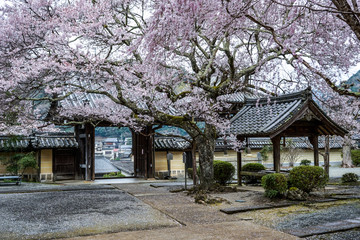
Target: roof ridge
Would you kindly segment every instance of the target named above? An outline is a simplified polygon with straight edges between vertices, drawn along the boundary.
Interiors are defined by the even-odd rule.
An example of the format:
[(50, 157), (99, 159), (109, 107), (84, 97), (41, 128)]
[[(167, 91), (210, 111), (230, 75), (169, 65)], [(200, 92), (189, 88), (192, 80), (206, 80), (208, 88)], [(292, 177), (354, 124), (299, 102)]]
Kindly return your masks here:
[(259, 131), (260, 132), (264, 132), (268, 130), (272, 127), (277, 124), (284, 119), (287, 115), (284, 113), (289, 112), (291, 113), (301, 102), (300, 98), (299, 100), (295, 101), (278, 114), (275, 118), (268, 121)]
[(285, 94), (279, 95), (279, 96), (256, 98), (249, 98), (245, 97), (245, 105), (252, 105), (255, 103), (264, 103), (264, 102), (268, 103), (270, 98), (270, 103), (273, 102), (278, 102), (276, 103), (283, 102), (289, 102), (295, 100), (302, 100), (304, 101), (308, 99), (312, 99), (312, 94), (311, 87), (309, 87), (301, 91)]

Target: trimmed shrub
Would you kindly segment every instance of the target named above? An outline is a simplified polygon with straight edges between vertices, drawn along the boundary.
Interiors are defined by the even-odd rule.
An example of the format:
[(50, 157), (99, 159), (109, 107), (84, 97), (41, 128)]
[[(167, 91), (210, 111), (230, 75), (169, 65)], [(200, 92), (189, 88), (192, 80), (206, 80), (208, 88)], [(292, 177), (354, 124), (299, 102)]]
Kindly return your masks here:
[(265, 197), (272, 199), (277, 197), (279, 196), (279, 192), (275, 190), (266, 190), (265, 193)]
[(259, 163), (247, 163), (249, 164), (245, 164), (242, 168), (242, 171), (254, 172), (258, 172), (266, 169), (265, 166)]
[(103, 178), (116, 178), (125, 177), (125, 175), (121, 173), (121, 171), (117, 172), (113, 172), (106, 174), (103, 175)]
[(311, 161), (306, 159), (302, 160), (301, 159), (300, 165), (303, 166), (309, 166), (311, 163)]
[(287, 187), (287, 179), (283, 174), (277, 173), (273, 173), (275, 174), (269, 174), (262, 177), (261, 181), (262, 185), (265, 190), (265, 196), (271, 198), (282, 196), (286, 193)]
[[(263, 164), (257, 163), (247, 163), (249, 164), (245, 164), (242, 168), (242, 171), (254, 172), (258, 172), (266, 169)], [(244, 181), (247, 183), (256, 183), (261, 180), (261, 177), (255, 176), (245, 176), (242, 178), (246, 180)]]
[(320, 188), (325, 187), (326, 183), (327, 183), (328, 177), (325, 172), (321, 167), (317, 166), (298, 166), (293, 168), (290, 172), (289, 177), (289, 181), (292, 187), (296, 187), (301, 190), (307, 193), (308, 193), (317, 188)]
[(225, 185), (232, 180), (232, 178), (235, 173), (235, 168), (231, 163), (224, 161), (216, 160), (213, 162), (214, 170), (214, 180), (218, 183), (222, 185)]
[(29, 152), (31, 153), (20, 153), (13, 155), (9, 158), (2, 157), (1, 156), (0, 161), (4, 166), (5, 164), (6, 170), (7, 172), (13, 175), (17, 175), (19, 174), (23, 176), (24, 172), (28, 169), (38, 169), (38, 165), (36, 157), (34, 152)]
[(357, 174), (353, 173), (346, 173), (344, 174), (343, 174), (341, 179), (342, 183), (356, 183), (358, 181), (359, 177)]
[(360, 150), (351, 150), (351, 155), (352, 161), (355, 166), (360, 166)]

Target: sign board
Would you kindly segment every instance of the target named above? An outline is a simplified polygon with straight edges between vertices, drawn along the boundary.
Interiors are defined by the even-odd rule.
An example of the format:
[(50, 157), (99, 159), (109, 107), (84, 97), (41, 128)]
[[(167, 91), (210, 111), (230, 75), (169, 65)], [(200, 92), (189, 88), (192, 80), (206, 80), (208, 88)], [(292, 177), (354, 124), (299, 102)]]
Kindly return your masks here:
[(173, 160), (173, 154), (171, 153), (167, 153), (167, 160)]

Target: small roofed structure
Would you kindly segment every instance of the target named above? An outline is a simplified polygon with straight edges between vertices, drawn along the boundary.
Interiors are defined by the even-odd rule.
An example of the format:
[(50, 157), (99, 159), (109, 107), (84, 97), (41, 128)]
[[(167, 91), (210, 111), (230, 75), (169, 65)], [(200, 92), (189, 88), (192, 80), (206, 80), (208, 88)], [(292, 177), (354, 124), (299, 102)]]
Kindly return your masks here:
[[(318, 141), (318, 136), (325, 135), (332, 135), (343, 136), (348, 132), (335, 123), (330, 117), (325, 114), (312, 98), (311, 88), (307, 88), (306, 90), (290, 94), (280, 95), (282, 96), (254, 99), (245, 99), (244, 105), (236, 115), (231, 120), (231, 127), (230, 132), (236, 135), (239, 140), (243, 140), (256, 137), (270, 137), (273, 147), (274, 170), (280, 173), (280, 152), (281, 138), (290, 137), (307, 137), (313, 146), (314, 152), (314, 165), (319, 166)], [(241, 166), (241, 153), (238, 153), (238, 166)], [(285, 138), (283, 142), (285, 145)]]
[[(0, 157), (8, 158), (15, 154), (33, 152), (35, 153), (39, 168), (38, 170), (28, 171), (24, 174), (28, 179), (37, 178), (42, 181), (49, 181), (65, 179), (78, 179), (81, 177), (81, 173), (78, 168), (79, 164), (77, 157), (79, 145), (73, 133), (61, 132), (54, 132), (52, 133), (37, 133), (27, 136), (0, 136)], [(0, 174), (7, 174), (5, 167), (0, 162)]]

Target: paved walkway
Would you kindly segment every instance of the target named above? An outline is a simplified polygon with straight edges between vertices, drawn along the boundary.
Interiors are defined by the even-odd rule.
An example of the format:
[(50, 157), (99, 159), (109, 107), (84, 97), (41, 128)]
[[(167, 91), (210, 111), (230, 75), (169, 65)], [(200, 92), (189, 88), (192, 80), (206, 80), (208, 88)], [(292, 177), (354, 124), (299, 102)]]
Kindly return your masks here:
[[(219, 211), (219, 206), (200, 205), (195, 203), (193, 198), (183, 193), (173, 193), (168, 190), (181, 187), (182, 182), (133, 179), (117, 179), (115, 184), (104, 184), (103, 179), (92, 183), (84, 181), (72, 181), (55, 184), (24, 183), (20, 186), (8, 185), (0, 187), (0, 202), (3, 220), (0, 224), (3, 234), (0, 238), (11, 239), (37, 239), (67, 237), (73, 237), (68, 239), (185, 239), (296, 239), (297, 237), (262, 226), (257, 225), (242, 219), (235, 215), (228, 215)], [(14, 225), (12, 221), (16, 221), (20, 224)], [(86, 235), (80, 238), (74, 236)], [(103, 226), (95, 229), (94, 226)]]
[(137, 184), (114, 184), (113, 186), (128, 193), (161, 212), (177, 223), (179, 223), (179, 227), (170, 227), (158, 229), (142, 231), (131, 231), (73, 238), (79, 240), (102, 239), (180, 239), (192, 240), (213, 239), (293, 239), (297, 239), (296, 237), (262, 226), (254, 224), (250, 222), (241, 220), (235, 215), (228, 215), (220, 212), (218, 206), (212, 206), (196, 204), (193, 198), (182, 193), (172, 193), (168, 190), (176, 187), (176, 183), (170, 183), (158, 184), (156, 188), (151, 187), (149, 183), (141, 183)]
[(237, 222), (226, 222), (211, 224), (193, 225), (182, 227), (166, 228), (154, 230), (126, 232), (122, 232), (84, 237), (71, 238), (71, 240), (98, 240), (102, 239), (111, 240), (117, 240), (121, 239), (128, 240), (136, 240), (140, 239), (145, 240), (162, 239), (185, 240), (237, 240), (241, 239), (242, 240), (248, 239), (249, 240), (286, 240), (299, 239), (297, 237), (280, 232), (244, 221), (239, 221)]

